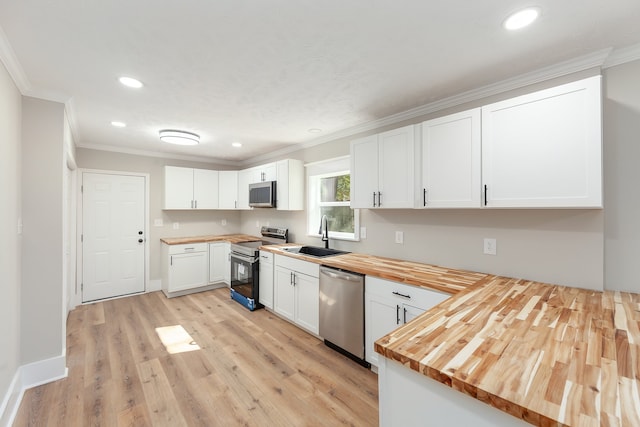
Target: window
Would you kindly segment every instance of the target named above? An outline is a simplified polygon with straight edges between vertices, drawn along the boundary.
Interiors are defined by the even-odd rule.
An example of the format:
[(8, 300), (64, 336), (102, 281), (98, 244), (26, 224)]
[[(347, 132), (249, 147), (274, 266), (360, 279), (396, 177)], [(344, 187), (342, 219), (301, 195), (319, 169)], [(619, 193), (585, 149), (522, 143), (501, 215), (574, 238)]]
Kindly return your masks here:
[(320, 222), (323, 215), (327, 216), (330, 239), (359, 240), (359, 211), (350, 208), (350, 185), (349, 158), (346, 157), (309, 165), (307, 170), (308, 176), (308, 234), (312, 236), (320, 236)]

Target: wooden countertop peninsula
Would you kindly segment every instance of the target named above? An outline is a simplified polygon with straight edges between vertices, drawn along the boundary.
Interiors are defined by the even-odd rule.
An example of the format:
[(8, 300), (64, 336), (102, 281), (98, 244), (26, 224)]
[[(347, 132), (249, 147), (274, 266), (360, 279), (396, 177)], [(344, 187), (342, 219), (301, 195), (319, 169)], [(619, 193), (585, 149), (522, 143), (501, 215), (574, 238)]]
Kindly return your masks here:
[(445, 301), (414, 320), (377, 341), (375, 347), (377, 352), (441, 383), (535, 425), (548, 426), (640, 426), (640, 295), (620, 292), (599, 292), (494, 276), (489, 276), (467, 291)]

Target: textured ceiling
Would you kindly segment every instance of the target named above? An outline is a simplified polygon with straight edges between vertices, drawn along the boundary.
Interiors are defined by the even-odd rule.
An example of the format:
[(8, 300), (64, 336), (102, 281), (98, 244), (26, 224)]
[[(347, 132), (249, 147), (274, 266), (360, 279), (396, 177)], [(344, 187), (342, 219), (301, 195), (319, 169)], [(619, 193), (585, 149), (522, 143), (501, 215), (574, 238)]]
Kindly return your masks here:
[[(531, 4), (523, 1), (419, 0), (200, 0), (182, 1), (0, 0), (0, 26), (24, 74), (26, 94), (69, 103), (77, 145), (188, 155), (228, 161), (242, 161), (278, 149), (319, 138), (478, 87), (599, 50), (629, 46), (640, 42), (640, 2), (636, 0), (541, 0), (534, 3), (542, 9), (542, 17), (530, 28), (509, 34), (500, 25), (509, 13)], [(194, 147), (178, 147), (160, 143), (156, 133), (163, 128), (178, 128), (201, 134), (203, 143)], [(146, 85), (134, 91), (116, 82), (120, 75), (136, 77)], [(111, 127), (112, 119), (128, 123), (125, 129)], [(239, 150), (230, 146), (235, 140), (244, 144)], [(308, 133), (309, 128), (323, 129), (319, 134)]]

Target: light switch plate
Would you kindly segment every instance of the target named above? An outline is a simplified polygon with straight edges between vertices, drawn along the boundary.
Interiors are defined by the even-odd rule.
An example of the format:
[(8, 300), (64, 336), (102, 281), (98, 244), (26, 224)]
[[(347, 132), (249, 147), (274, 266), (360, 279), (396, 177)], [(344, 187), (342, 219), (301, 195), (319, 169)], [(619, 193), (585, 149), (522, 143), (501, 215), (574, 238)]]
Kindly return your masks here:
[(366, 227), (362, 226), (364, 227), (360, 227), (360, 238), (362, 239), (366, 239), (367, 235), (366, 234)]
[(483, 253), (485, 254), (492, 255), (496, 255), (497, 253), (497, 242), (495, 238), (485, 238), (484, 241), (484, 246)]
[(181, 227), (180, 226), (179, 222), (174, 222), (173, 225), (173, 229), (175, 230), (177, 230)]
[(395, 243), (399, 244), (403, 244), (403, 232), (401, 231), (396, 231), (395, 234)]
[(154, 219), (154, 226), (157, 227), (162, 227), (163, 225), (163, 219), (159, 218), (161, 219)]

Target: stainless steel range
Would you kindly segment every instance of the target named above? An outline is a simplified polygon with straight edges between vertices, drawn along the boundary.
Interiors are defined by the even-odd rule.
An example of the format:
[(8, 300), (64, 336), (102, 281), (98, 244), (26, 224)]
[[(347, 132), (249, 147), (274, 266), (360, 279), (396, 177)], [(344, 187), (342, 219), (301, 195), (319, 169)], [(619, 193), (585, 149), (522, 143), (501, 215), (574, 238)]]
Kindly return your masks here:
[(231, 298), (252, 311), (263, 307), (259, 302), (259, 247), (272, 244), (282, 244), (288, 242), (288, 228), (268, 227), (263, 226), (261, 229), (262, 240), (238, 243), (231, 244), (231, 253), (230, 257), (231, 265)]

